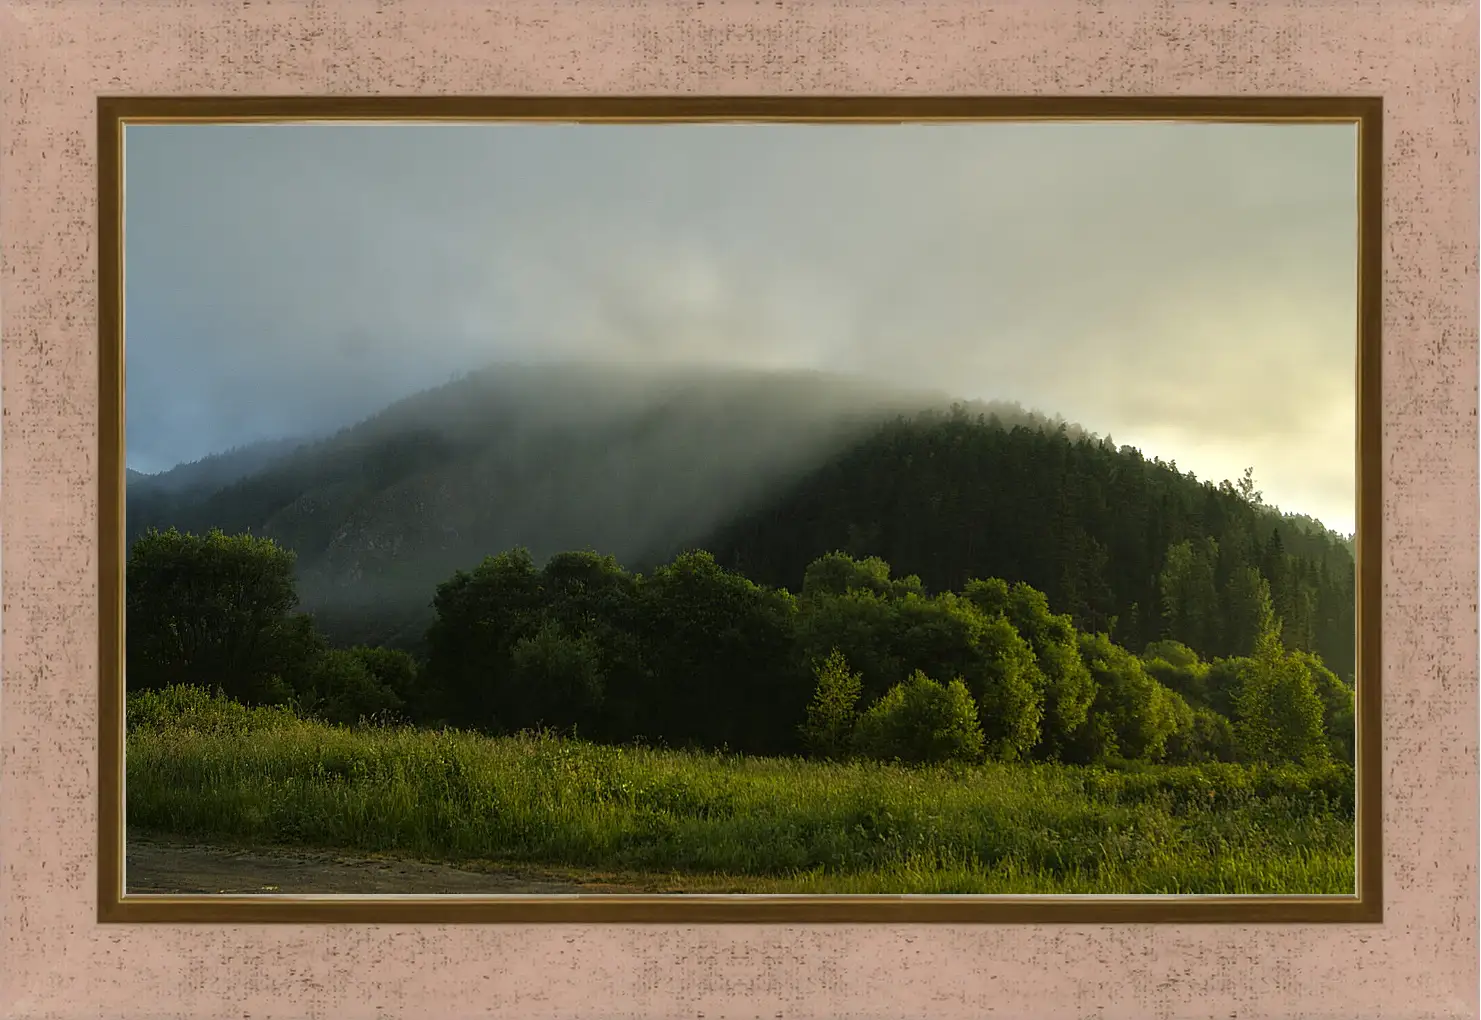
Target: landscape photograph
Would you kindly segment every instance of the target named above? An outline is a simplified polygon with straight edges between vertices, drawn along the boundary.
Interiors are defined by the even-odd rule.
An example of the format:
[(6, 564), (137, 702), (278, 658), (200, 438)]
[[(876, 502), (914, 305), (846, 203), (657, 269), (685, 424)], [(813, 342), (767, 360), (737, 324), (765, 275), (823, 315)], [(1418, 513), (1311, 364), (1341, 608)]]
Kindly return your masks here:
[(127, 124), (123, 144), (123, 599), (124, 890), (131, 894), (1353, 896), (1356, 885), (1359, 221), (1356, 124), (986, 119), (915, 123), (304, 122)]

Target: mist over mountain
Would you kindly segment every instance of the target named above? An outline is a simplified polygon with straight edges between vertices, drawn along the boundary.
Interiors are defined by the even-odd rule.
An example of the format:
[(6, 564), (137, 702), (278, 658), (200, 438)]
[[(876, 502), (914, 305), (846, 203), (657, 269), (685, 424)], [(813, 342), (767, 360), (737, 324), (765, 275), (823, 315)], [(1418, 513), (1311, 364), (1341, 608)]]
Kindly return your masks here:
[[(523, 545), (539, 560), (564, 549), (596, 548), (639, 570), (662, 561), (764, 502), (892, 415), (950, 406), (947, 394), (897, 389), (862, 379), (818, 373), (524, 364), (494, 366), (405, 399), (327, 438), (254, 444), (153, 476), (131, 476), (128, 501), (129, 536), (151, 527), (248, 531), (277, 539), (297, 552), (303, 605), (326, 618), (345, 617), (367, 627), (384, 628), (386, 615), (418, 627), (437, 583), (492, 553)], [(1044, 421), (1015, 406), (992, 407), (1014, 421)]]
[[(1086, 629), (1116, 631), (1133, 646), (1161, 637), (1197, 603), (1200, 617), (1218, 620), (1240, 571), (1254, 568), (1266, 577), (1295, 645), (1317, 649), (1342, 673), (1352, 661), (1353, 556), (1350, 541), (1307, 518), (1284, 514), (1226, 482), (1215, 486), (1074, 425), (1006, 403), (962, 403), (943, 393), (897, 388), (864, 379), (824, 373), (520, 364), (495, 366), (402, 400), (326, 438), (258, 443), (152, 476), (129, 475), (127, 527), (131, 538), (151, 527), (250, 532), (275, 539), (296, 552), (301, 602), (336, 641), (415, 645), (428, 624), (436, 585), (490, 555), (522, 545), (538, 562), (561, 550), (592, 549), (643, 572), (690, 548), (704, 548), (756, 580), (795, 588), (807, 563), (830, 551), (885, 558), (900, 574), (917, 574), (931, 590), (956, 590), (971, 576), (1030, 582)], [(1220, 655), (1227, 636), (1208, 631), (1199, 650)], [(1168, 579), (1173, 559), (1188, 577)], [(1170, 584), (1187, 592), (1169, 605)]]
[(155, 473), (147, 473), (129, 469), (128, 479), (131, 495), (161, 497), (198, 495), (218, 489), (265, 468), (285, 454), (310, 441), (309, 436), (258, 441), (210, 455), (198, 460), (179, 464), (167, 470)]

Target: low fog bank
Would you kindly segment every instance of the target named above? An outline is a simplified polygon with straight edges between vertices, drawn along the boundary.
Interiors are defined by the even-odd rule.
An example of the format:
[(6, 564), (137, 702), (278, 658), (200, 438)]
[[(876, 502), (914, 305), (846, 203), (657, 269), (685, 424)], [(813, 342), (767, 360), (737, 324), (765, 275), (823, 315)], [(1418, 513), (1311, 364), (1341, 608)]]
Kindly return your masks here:
[[(945, 409), (957, 402), (944, 392), (893, 387), (868, 378), (805, 372), (582, 364), (499, 364), (399, 401), (374, 416), (321, 440), (266, 443), (175, 469), (130, 487), (130, 533), (152, 526), (250, 531), (278, 539), (298, 553), (304, 607), (328, 616), (409, 615), (408, 626), (424, 615), (437, 583), (491, 554), (522, 545), (539, 561), (560, 550), (588, 548), (616, 556), (629, 569), (649, 569), (762, 503), (890, 416)], [(1012, 424), (1057, 425), (1062, 423), (1011, 404), (981, 403), (968, 406)]]

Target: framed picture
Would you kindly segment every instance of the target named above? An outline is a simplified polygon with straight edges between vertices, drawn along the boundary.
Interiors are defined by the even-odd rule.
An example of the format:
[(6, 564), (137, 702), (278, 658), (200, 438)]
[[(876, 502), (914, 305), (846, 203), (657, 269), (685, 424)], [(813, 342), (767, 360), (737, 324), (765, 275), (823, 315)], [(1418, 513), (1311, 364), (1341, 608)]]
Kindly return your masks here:
[(1472, 1015), (1476, 986), (1476, 190), (1473, 9), (1222, 12), (934, 11), (771, 9), (471, 12), (351, 5), (231, 14), (202, 4), (125, 19), (18, 6), (7, 14), (6, 156), (0, 168), (4, 404), (0, 837), (7, 1017), (134, 1009), (187, 1015), (454, 1014), (859, 1015)]
[(1379, 600), (1380, 100), (591, 99), (587, 100), (100, 100), (102, 557), (101, 771), (99, 874), (102, 918), (536, 920), (1380, 920)]

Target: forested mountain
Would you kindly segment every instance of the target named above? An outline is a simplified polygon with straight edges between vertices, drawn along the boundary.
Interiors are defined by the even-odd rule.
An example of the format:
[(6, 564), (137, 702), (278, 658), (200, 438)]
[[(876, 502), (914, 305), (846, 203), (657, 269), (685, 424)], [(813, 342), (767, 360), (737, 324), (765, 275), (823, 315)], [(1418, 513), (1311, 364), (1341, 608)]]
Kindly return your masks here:
[(559, 550), (591, 547), (638, 568), (664, 561), (853, 443), (881, 418), (900, 411), (947, 404), (946, 398), (820, 374), (498, 366), (409, 398), (336, 435), (281, 453), (258, 471), (224, 485), (206, 483), (162, 499), (157, 483), (129, 492), (128, 530), (134, 538), (150, 526), (252, 533), (277, 539), (298, 553), (299, 592), (330, 632), (349, 640), (378, 641), (419, 634), (429, 619), (434, 586), (492, 552), (523, 545), (539, 560)]
[(137, 522), (167, 520), (207, 495), (262, 470), (305, 443), (306, 439), (286, 438), (253, 443), (177, 465), (169, 470), (151, 474), (130, 469), (127, 473), (128, 509), (130, 518)]
[(1126, 648), (1171, 636), (1209, 657), (1248, 652), (1255, 588), (1265, 578), (1290, 647), (1317, 652), (1338, 675), (1351, 677), (1353, 657), (1353, 557), (1348, 543), (1313, 522), (1280, 517), (1248, 487), (1210, 486), (1129, 448), (1116, 449), (1077, 428), (1008, 406), (951, 408), (949, 399), (818, 374), (667, 372), (500, 366), (411, 398), (326, 440), (248, 449), (166, 492), (159, 476), (129, 483), (128, 528), (133, 537), (150, 527), (247, 532), (274, 538), (298, 553), (299, 594), (332, 636), (342, 641), (408, 644), (424, 632), (435, 586), (495, 552), (523, 545), (538, 561), (561, 550), (591, 548), (643, 571), (695, 546), (759, 582), (798, 589), (807, 565), (832, 550), (882, 558), (934, 591), (959, 590), (970, 578), (999, 577), (1031, 584), (1086, 631), (1108, 631)]
[(129, 471), (129, 485), (138, 487), (138, 492), (187, 494), (213, 491), (261, 470), (284, 455), (309, 441), (305, 438), (281, 438), (248, 444), (178, 465), (168, 470), (153, 474)]
[(961, 409), (895, 419), (820, 467), (771, 503), (723, 527), (707, 544), (721, 563), (763, 583), (796, 587), (813, 556), (832, 550), (882, 558), (902, 573), (918, 575), (929, 590), (957, 590), (972, 578), (1001, 577), (1029, 583), (1085, 630), (1108, 633), (1131, 649), (1170, 636), (1209, 657), (1249, 654), (1255, 639), (1254, 605), (1260, 576), (1266, 580), (1289, 647), (1319, 653), (1334, 672), (1351, 679), (1354, 659), (1354, 561), (1349, 540), (1307, 519), (1285, 516), (1263, 506), (1248, 477), (1240, 484), (1208, 485), (1138, 451), (1058, 429), (1012, 426), (994, 417)]

